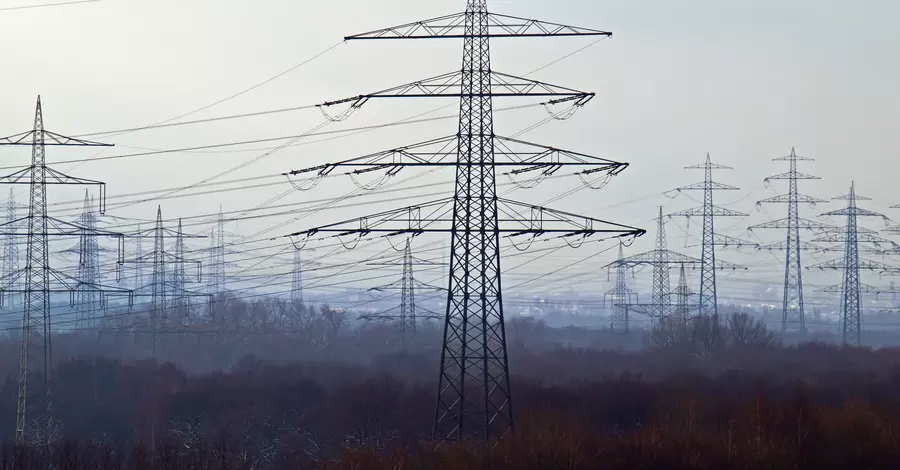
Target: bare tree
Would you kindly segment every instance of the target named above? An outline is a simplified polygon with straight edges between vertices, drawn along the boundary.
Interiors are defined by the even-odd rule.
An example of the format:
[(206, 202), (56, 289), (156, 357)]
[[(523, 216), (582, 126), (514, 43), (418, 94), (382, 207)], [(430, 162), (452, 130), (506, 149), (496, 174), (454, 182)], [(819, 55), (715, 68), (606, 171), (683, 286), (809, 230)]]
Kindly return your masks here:
[(768, 330), (764, 323), (753, 318), (749, 315), (745, 313), (734, 313), (728, 321), (729, 339), (729, 344), (737, 346), (760, 346), (765, 347), (774, 345), (777, 341), (775, 334)]
[(327, 340), (330, 341), (337, 337), (340, 329), (346, 319), (346, 311), (333, 309), (326, 304), (322, 306), (321, 313), (328, 327), (328, 336)]

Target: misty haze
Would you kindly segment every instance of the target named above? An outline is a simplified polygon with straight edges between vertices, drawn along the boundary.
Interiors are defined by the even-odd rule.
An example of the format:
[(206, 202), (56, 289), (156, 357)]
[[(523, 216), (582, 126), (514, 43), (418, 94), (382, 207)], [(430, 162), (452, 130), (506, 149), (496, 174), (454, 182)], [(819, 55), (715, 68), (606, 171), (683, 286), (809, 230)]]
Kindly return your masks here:
[(287, 0), (5, 0), (0, 3), (0, 196), (0, 409), (0, 467), (21, 469), (678, 469), (896, 469), (900, 456), (900, 194), (896, 189), (900, 70), (897, 2), (650, 0), (589, 1), (409, 0), (302, 2)]

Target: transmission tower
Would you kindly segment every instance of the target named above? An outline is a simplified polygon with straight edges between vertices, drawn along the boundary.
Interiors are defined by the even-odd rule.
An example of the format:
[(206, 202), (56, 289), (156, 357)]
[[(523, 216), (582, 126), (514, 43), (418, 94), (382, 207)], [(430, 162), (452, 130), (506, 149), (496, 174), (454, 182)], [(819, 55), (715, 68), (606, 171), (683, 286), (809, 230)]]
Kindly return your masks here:
[[(101, 281), (100, 264), (100, 248), (97, 237), (89, 235), (97, 230), (97, 218), (93, 208), (93, 203), (86, 190), (83, 212), (78, 221), (86, 229), (81, 235), (77, 247), (72, 251), (78, 253), (78, 285), (99, 285)], [(87, 329), (97, 325), (96, 316), (99, 309), (99, 292), (91, 289), (78, 290), (78, 295), (76, 307), (76, 329)]]
[[(5, 236), (3, 258), (3, 281), (12, 280), (20, 270), (20, 261), (19, 244), (22, 243), (22, 238), (14, 235)], [(18, 210), (27, 207), (20, 205), (15, 202), (14, 188), (10, 188), (9, 197), (7, 201), (7, 213), (5, 223), (6, 230), (11, 230), (16, 228), (16, 224), (21, 222), (18, 216)], [(0, 295), (0, 308), (8, 303), (10, 305), (15, 306), (20, 304), (20, 295), (9, 295), (8, 301), (2, 297), (9, 293), (3, 291)], [(10, 286), (14, 288), (19, 287), (19, 283), (15, 282)]]
[(704, 171), (705, 177), (703, 182), (677, 188), (676, 191), (703, 191), (704, 200), (702, 207), (685, 210), (674, 213), (669, 216), (683, 216), (687, 218), (701, 216), (703, 220), (701, 268), (700, 307), (699, 315), (717, 316), (717, 306), (716, 259), (715, 246), (739, 246), (748, 245), (757, 246), (755, 244), (731, 237), (716, 234), (714, 223), (716, 217), (731, 216), (738, 216), (743, 217), (748, 215), (742, 213), (716, 206), (713, 202), (713, 195), (715, 191), (728, 190), (739, 190), (737, 187), (716, 182), (712, 178), (713, 170), (733, 169), (729, 167), (712, 163), (708, 153), (703, 164), (685, 167), (688, 169), (699, 169)]
[(415, 294), (417, 290), (421, 292), (426, 290), (441, 291), (445, 289), (427, 284), (415, 279), (413, 267), (419, 265), (427, 265), (432, 266), (442, 264), (416, 258), (412, 255), (411, 242), (407, 237), (402, 259), (398, 261), (391, 261), (375, 263), (370, 263), (371, 266), (402, 266), (402, 275), (400, 280), (391, 284), (370, 289), (372, 291), (380, 291), (399, 290), (401, 295), (400, 305), (380, 313), (360, 316), (360, 319), (369, 321), (378, 320), (396, 321), (400, 328), (402, 347), (406, 348), (408, 344), (416, 342), (418, 319), (441, 319), (440, 315), (421, 306), (416, 306)]
[[(47, 146), (109, 146), (104, 144), (66, 137), (44, 129), (41, 101), (38, 96), (36, 107), (33, 130), (0, 139), (0, 146), (30, 146), (32, 151), (31, 166), (0, 178), (0, 182), (8, 184), (24, 184), (29, 186), (29, 212), (27, 217), (0, 225), (0, 235), (27, 237), (27, 251), (25, 267), (7, 280), (0, 290), (7, 292), (22, 292), (24, 296), (22, 339), (18, 385), (15, 443), (24, 444), (27, 436), (41, 436), (47, 446), (52, 416), (51, 357), (51, 327), (50, 306), (51, 294), (64, 292), (71, 294), (90, 289), (102, 292), (127, 295), (127, 290), (96, 285), (75, 284), (77, 279), (51, 267), (49, 261), (48, 240), (50, 236), (79, 236), (88, 232), (92, 236), (105, 236), (119, 238), (119, 265), (122, 260), (123, 237), (119, 234), (98, 230), (91, 233), (81, 226), (50, 217), (47, 211), (47, 185), (97, 185), (100, 189), (100, 212), (105, 211), (105, 183), (69, 176), (46, 166), (45, 150)], [(23, 279), (24, 286), (16, 288), (18, 279)]]
[[(782, 332), (787, 332), (789, 322), (793, 320), (801, 333), (806, 333), (803, 292), (801, 250), (808, 249), (819, 250), (819, 246), (802, 244), (800, 237), (800, 228), (815, 227), (822, 225), (815, 222), (802, 220), (799, 216), (799, 203), (815, 204), (828, 202), (825, 200), (801, 194), (798, 190), (798, 180), (818, 180), (818, 177), (798, 172), (797, 161), (815, 161), (811, 158), (798, 156), (793, 147), (789, 156), (773, 159), (773, 161), (789, 161), (789, 172), (767, 177), (765, 183), (774, 180), (786, 180), (789, 184), (788, 193), (780, 195), (757, 202), (757, 204), (772, 203), (788, 205), (788, 217), (782, 221), (770, 222), (767, 226), (786, 226), (786, 239), (783, 245), (779, 244), (766, 246), (760, 249), (783, 249), (785, 253), (785, 270), (782, 312)], [(766, 228), (766, 226), (759, 225), (750, 228)]]
[(211, 248), (209, 253), (208, 268), (208, 277), (207, 281), (208, 293), (214, 298), (225, 291), (225, 256), (226, 252), (225, 233), (224, 227), (225, 223), (221, 206), (215, 225), (210, 234)]
[(494, 135), (493, 97), (527, 96), (548, 98), (547, 106), (565, 103), (576, 109), (591, 99), (591, 94), (493, 71), (490, 62), (490, 38), (503, 37), (608, 36), (612, 33), (488, 13), (486, 0), (469, 0), (465, 12), (347, 37), (346, 40), (453, 38), (463, 39), (463, 63), (460, 70), (381, 91), (325, 103), (322, 108), (348, 102), (354, 111), (371, 99), (394, 97), (451, 97), (460, 99), (459, 129), (454, 135), (340, 162), (289, 172), (289, 177), (312, 172), (320, 179), (342, 166), (351, 177), (374, 171), (385, 171), (385, 179), (408, 167), (453, 167), (457, 173), (454, 196), (292, 234), (299, 237), (319, 234), (372, 236), (437, 233), (451, 234), (451, 249), (447, 306), (435, 417), (432, 438), (437, 441), (471, 438), (479, 441), (500, 438), (513, 429), (513, 423), (500, 278), (500, 236), (514, 235), (510, 239), (548, 235), (579, 237), (604, 233), (617, 238), (643, 235), (643, 230), (497, 197), (496, 169), (510, 168), (506, 176), (542, 178), (569, 169), (584, 179), (619, 174), (626, 164)]
[(690, 288), (688, 284), (684, 263), (680, 267), (679, 281), (678, 286), (672, 293), (676, 298), (676, 302), (674, 316), (682, 325), (687, 325), (690, 315), (691, 307), (690, 309), (689, 303), (690, 297), (695, 294)]
[(173, 298), (171, 305), (171, 310), (174, 314), (179, 326), (186, 326), (186, 322), (190, 320), (191, 298), (186, 287), (188, 281), (185, 269), (185, 257), (184, 234), (182, 228), (182, 220), (179, 218), (175, 246), (175, 257), (172, 275)]
[(292, 303), (298, 305), (303, 303), (303, 284), (302, 280), (303, 262), (301, 254), (301, 250), (295, 247), (293, 254), (292, 281), (292, 286), (290, 298)]
[(628, 317), (626, 308), (622, 305), (637, 303), (638, 299), (638, 294), (633, 291), (627, 284), (626, 271), (626, 266), (622, 262), (624, 259), (623, 244), (620, 242), (618, 252), (618, 263), (616, 267), (616, 282), (615, 287), (604, 294), (604, 306), (610, 305), (614, 307), (613, 322), (613, 330), (628, 332)]
[[(160, 205), (158, 207), (155, 225), (153, 229), (135, 233), (136, 238), (142, 235), (152, 234), (154, 242), (153, 251), (132, 260), (126, 260), (125, 263), (148, 264), (152, 266), (151, 283), (141, 287), (134, 296), (150, 297), (149, 334), (151, 338), (153, 357), (157, 356), (157, 343), (160, 336), (164, 338), (172, 332), (183, 333), (182, 322), (176, 325), (168, 313), (175, 308), (181, 309), (174, 311), (179, 315), (184, 315), (190, 298), (197, 297), (208, 298), (209, 294), (188, 290), (184, 285), (189, 280), (184, 265), (191, 264), (196, 266), (196, 282), (201, 282), (201, 261), (189, 259), (184, 256), (184, 238), (207, 238), (203, 236), (185, 234), (181, 229), (181, 221), (177, 231), (165, 228)], [(175, 255), (166, 249), (166, 239), (175, 238)], [(174, 266), (171, 275), (167, 270), (168, 265)], [(179, 320), (184, 320), (183, 316)]]
[(857, 201), (872, 199), (856, 194), (855, 183), (851, 183), (849, 194), (834, 198), (834, 200), (847, 200), (847, 207), (822, 214), (826, 216), (846, 216), (846, 229), (841, 233), (827, 234), (814, 240), (818, 242), (835, 243), (840, 242), (844, 244), (844, 252), (843, 259), (838, 259), (808, 267), (822, 269), (843, 270), (843, 279), (841, 285), (821, 289), (822, 292), (841, 292), (841, 319), (842, 341), (845, 345), (853, 342), (857, 345), (861, 345), (862, 324), (862, 313), (861, 294), (866, 293), (880, 294), (888, 291), (860, 283), (860, 274), (862, 270), (893, 275), (900, 274), (900, 269), (883, 263), (860, 258), (860, 243), (872, 244), (879, 248), (880, 252), (895, 251), (899, 248), (893, 242), (865, 232), (861, 233), (858, 223), (858, 217), (878, 217), (887, 220), (885, 215), (857, 207)]
[[(608, 268), (632, 268), (651, 265), (653, 272), (652, 302), (648, 304), (632, 304), (627, 307), (627, 312), (634, 312), (650, 317), (654, 322), (670, 317), (673, 308), (678, 305), (671, 303), (670, 269), (676, 266), (688, 266), (695, 268), (702, 265), (702, 260), (669, 250), (667, 246), (667, 240), (665, 228), (666, 219), (663, 213), (663, 208), (659, 207), (659, 214), (657, 218), (656, 248), (654, 250), (623, 258), (605, 266)], [(717, 266), (721, 269), (737, 270), (747, 268), (721, 261), (717, 261)]]

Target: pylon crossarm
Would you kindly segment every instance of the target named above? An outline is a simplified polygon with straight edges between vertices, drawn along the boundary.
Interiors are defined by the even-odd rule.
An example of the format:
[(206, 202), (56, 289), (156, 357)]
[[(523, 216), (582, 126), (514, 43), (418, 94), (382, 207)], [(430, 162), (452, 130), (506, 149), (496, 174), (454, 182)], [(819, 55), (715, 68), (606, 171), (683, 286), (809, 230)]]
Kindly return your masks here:
[[(807, 219), (800, 218), (798, 221), (798, 228), (808, 230), (816, 230), (824, 232), (839, 230), (843, 230), (844, 228)], [(788, 217), (748, 227), (749, 230), (762, 229), (786, 229), (791, 228)]]
[(571, 36), (612, 36), (610, 32), (559, 24), (543, 21), (493, 13), (483, 13), (487, 18), (487, 32), (478, 34), (467, 33), (465, 28), (467, 13), (463, 12), (404, 24), (348, 36), (343, 39), (348, 40), (399, 39), (469, 38), (474, 37), (502, 38), (507, 37), (548, 37)]
[[(900, 268), (878, 262), (865, 259), (860, 259), (858, 265), (860, 270), (864, 270), (878, 272), (881, 274), (900, 275)], [(821, 263), (806, 267), (806, 269), (818, 269), (823, 270), (827, 269), (832, 270), (842, 270), (847, 268), (846, 264), (843, 258)]]
[(397, 86), (378, 91), (326, 102), (317, 105), (320, 109), (337, 105), (351, 103), (350, 112), (361, 107), (370, 99), (383, 98), (421, 98), (432, 97), (455, 98), (490, 97), (548, 97), (557, 99), (545, 104), (555, 104), (558, 100), (573, 101), (575, 106), (582, 106), (592, 99), (595, 94), (502, 73), (490, 71), (491, 79), (489, 89), (477, 92), (464, 92), (463, 81), (466, 75), (462, 70), (444, 74)]
[[(697, 207), (668, 214), (668, 217), (700, 217), (710, 214), (705, 214), (703, 207)], [(711, 215), (717, 217), (727, 216), (742, 217), (748, 216), (748, 214), (732, 210), (717, 206), (712, 207)]]
[(890, 219), (886, 215), (857, 207), (846, 207), (844, 208), (824, 213), (821, 216), (844, 216), (867, 217), (878, 217), (886, 220)]
[(760, 244), (746, 240), (738, 238), (716, 233), (715, 236), (714, 242), (717, 246), (730, 247), (758, 247)]
[(793, 180), (791, 179), (800, 180), (817, 180), (822, 178), (816, 176), (798, 172), (787, 172), (771, 176), (764, 179), (765, 183), (771, 180)]
[[(12, 292), (9, 287), (13, 286), (18, 285), (19, 281), (22, 277), (25, 271), (21, 269), (11, 273), (4, 273), (0, 279), (0, 292)], [(1, 295), (0, 299), (2, 299)]]
[[(713, 244), (717, 246), (741, 248), (742, 247), (754, 247), (758, 248), (759, 244), (754, 242), (716, 233), (714, 239)], [(701, 245), (692, 245), (691, 247), (703, 246)]]
[(718, 164), (714, 164), (709, 162), (709, 157), (707, 154), (707, 162), (699, 164), (683, 167), (686, 169), (693, 169), (708, 170), (706, 169), (715, 170), (733, 170), (733, 167)]
[(114, 144), (109, 144), (84, 140), (65, 136), (50, 131), (42, 130), (32, 130), (10, 136), (0, 138), (0, 146), (32, 146), (34, 137), (37, 132), (42, 132), (44, 141), (42, 145), (49, 146), (80, 146), (103, 147), (112, 147)]
[(576, 175), (589, 175), (600, 172), (616, 176), (626, 168), (629, 164), (557, 148), (494, 135), (494, 161), (490, 163), (477, 162), (463, 163), (457, 161), (459, 150), (459, 137), (454, 135), (367, 155), (335, 163), (325, 164), (289, 172), (284, 176), (294, 176), (306, 173), (316, 173), (318, 177), (328, 176), (337, 168), (348, 168), (344, 175), (358, 175), (371, 172), (383, 171), (392, 177), (405, 167), (462, 167), (471, 166), (520, 167), (509, 171), (509, 175), (518, 175), (538, 171), (544, 176), (550, 176), (565, 168), (573, 168)]
[[(900, 248), (898, 244), (892, 240), (869, 233), (858, 233), (856, 237), (856, 243), (868, 243), (876, 245), (876, 247), (880, 245), (885, 245), (889, 248)], [(821, 243), (844, 243), (847, 241), (848, 237), (846, 233), (831, 233), (814, 239), (811, 241)]]
[[(790, 195), (784, 194), (758, 201), (757, 204), (772, 203), (789, 203), (793, 202)], [(827, 203), (827, 200), (805, 195), (797, 194), (795, 201), (799, 203), (815, 204), (822, 203)]]
[[(860, 293), (875, 294), (900, 293), (897, 288), (883, 288), (861, 283), (860, 286)], [(843, 293), (843, 287), (842, 283), (837, 285), (834, 285), (823, 288), (817, 289), (816, 292), (825, 293)]]
[[(842, 248), (825, 247), (817, 244), (801, 240), (798, 245), (799, 249), (803, 251), (818, 252), (842, 251)], [(762, 251), (786, 251), (788, 248), (788, 243), (783, 241), (776, 243), (768, 244), (759, 246), (758, 249)]]
[(672, 191), (689, 191), (696, 190), (700, 191), (713, 190), (738, 190), (739, 188), (735, 186), (725, 184), (712, 181), (708, 183), (702, 182), (688, 185), (678, 188)]
[[(481, 228), (474, 231), (510, 234), (514, 236), (526, 235), (537, 236), (544, 234), (574, 234), (588, 236), (595, 234), (613, 234), (617, 237), (636, 237), (644, 235), (644, 230), (599, 219), (574, 214), (549, 208), (498, 198), (497, 205), (499, 227), (495, 229)], [(365, 236), (375, 234), (391, 236), (400, 234), (447, 233), (452, 231), (452, 213), (454, 202), (452, 197), (431, 202), (384, 212), (290, 234), (289, 237), (309, 237), (319, 233), (328, 234)]]

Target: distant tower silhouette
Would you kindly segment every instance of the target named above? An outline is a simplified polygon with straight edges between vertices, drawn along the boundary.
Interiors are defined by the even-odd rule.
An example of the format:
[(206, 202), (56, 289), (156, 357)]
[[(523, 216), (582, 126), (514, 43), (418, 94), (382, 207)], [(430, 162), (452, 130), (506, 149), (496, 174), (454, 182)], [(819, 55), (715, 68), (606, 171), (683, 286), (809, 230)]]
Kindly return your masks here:
[[(760, 201), (756, 204), (771, 203), (788, 204), (788, 216), (784, 221), (786, 225), (786, 240), (783, 246), (785, 253), (785, 271), (782, 312), (782, 332), (787, 332), (789, 321), (795, 321), (800, 332), (806, 333), (803, 292), (801, 250), (806, 246), (801, 244), (800, 229), (810, 227), (799, 216), (799, 203), (806, 203), (814, 204), (828, 201), (801, 194), (798, 190), (798, 181), (820, 179), (817, 177), (797, 172), (797, 161), (815, 161), (811, 158), (797, 156), (796, 151), (792, 148), (790, 156), (773, 159), (773, 161), (786, 161), (790, 163), (789, 172), (766, 178), (766, 182), (773, 180), (786, 180), (790, 183), (788, 193)], [(775, 226), (782, 228), (783, 224), (776, 223)]]
[(638, 295), (627, 284), (626, 271), (626, 267), (622, 260), (624, 260), (623, 244), (620, 242), (618, 250), (618, 260), (619, 262), (616, 266), (616, 282), (615, 287), (604, 294), (604, 306), (610, 306), (614, 309), (613, 318), (613, 329), (619, 331), (628, 331), (628, 326), (627, 309), (625, 305), (638, 302)]
[(715, 218), (723, 216), (747, 216), (745, 214), (715, 206), (713, 202), (713, 192), (724, 190), (739, 190), (737, 187), (716, 182), (712, 178), (713, 170), (733, 169), (730, 167), (711, 163), (710, 155), (707, 154), (705, 163), (686, 167), (686, 169), (699, 169), (704, 171), (705, 177), (703, 182), (679, 188), (676, 191), (698, 190), (703, 191), (704, 200), (702, 207), (678, 212), (671, 215), (690, 217), (702, 216), (703, 224), (702, 240), (700, 306), (700, 315), (717, 315), (718, 311), (715, 246), (729, 244), (750, 244), (742, 241), (732, 242), (733, 238), (717, 235), (715, 231)]
[(674, 316), (680, 323), (686, 325), (690, 316), (689, 300), (693, 293), (688, 285), (684, 263), (680, 266), (679, 285), (673, 293), (676, 297), (676, 304)]
[(662, 206), (660, 206), (657, 221), (657, 226), (656, 249), (654, 253), (652, 301), (655, 311), (655, 316), (660, 319), (667, 317), (670, 313), (667, 298), (671, 290), (669, 273), (670, 265), (670, 253), (667, 248), (667, 239), (665, 229), (665, 223)]
[[(2, 275), (4, 280), (3, 284), (7, 284), (14, 290), (21, 288), (21, 283), (16, 278), (16, 274), (20, 269), (20, 257), (19, 244), (24, 242), (21, 236), (13, 235), (4, 235), (3, 258), (3, 266)], [(9, 198), (7, 202), (7, 210), (6, 219), (7, 229), (13, 229), (19, 223), (18, 210), (20, 207), (15, 201), (14, 189), (12, 187), (9, 192)], [(13, 292), (7, 292), (0, 293), (0, 306), (9, 305), (14, 306), (21, 304), (21, 294)]]
[(293, 254), (292, 283), (292, 286), (290, 298), (291, 302), (295, 304), (302, 304), (304, 300), (303, 295), (303, 289), (302, 262), (301, 250), (295, 247)]
[(416, 291), (429, 290), (441, 291), (445, 289), (423, 283), (415, 279), (413, 265), (437, 265), (442, 264), (419, 259), (413, 256), (411, 245), (411, 240), (407, 238), (402, 258), (399, 262), (393, 261), (369, 263), (373, 266), (402, 266), (402, 276), (398, 282), (370, 289), (376, 291), (399, 290), (401, 295), (399, 309), (395, 307), (374, 315), (364, 315), (359, 318), (366, 320), (391, 320), (399, 322), (401, 336), (401, 344), (404, 348), (416, 340), (419, 319), (442, 319), (441, 315), (416, 305)]
[(814, 240), (816, 242), (844, 242), (844, 258), (821, 263), (807, 268), (843, 270), (843, 277), (841, 285), (820, 289), (823, 292), (841, 292), (841, 326), (843, 343), (860, 345), (862, 337), (862, 310), (861, 293), (881, 293), (885, 291), (876, 287), (860, 284), (860, 272), (864, 270), (881, 273), (898, 274), (900, 269), (883, 263), (860, 258), (859, 243), (884, 244), (891, 244), (895, 252), (898, 246), (890, 241), (876, 236), (869, 231), (863, 231), (858, 225), (858, 217), (880, 217), (887, 220), (885, 215), (857, 207), (857, 201), (870, 199), (856, 194), (855, 184), (851, 184), (850, 193), (833, 199), (847, 201), (847, 207), (825, 213), (824, 216), (846, 216), (846, 229), (841, 233), (827, 234)]
[[(92, 235), (97, 229), (97, 219), (93, 209), (93, 205), (86, 190), (85, 193), (84, 207), (79, 222), (86, 230), (80, 236), (78, 249), (79, 255), (78, 278), (79, 287), (84, 286), (99, 285), (101, 281), (100, 268), (100, 249), (97, 237)], [(76, 329), (83, 329), (90, 328), (96, 325), (96, 318), (100, 309), (100, 292), (92, 288), (85, 289), (79, 288), (77, 292), (76, 315)]]

